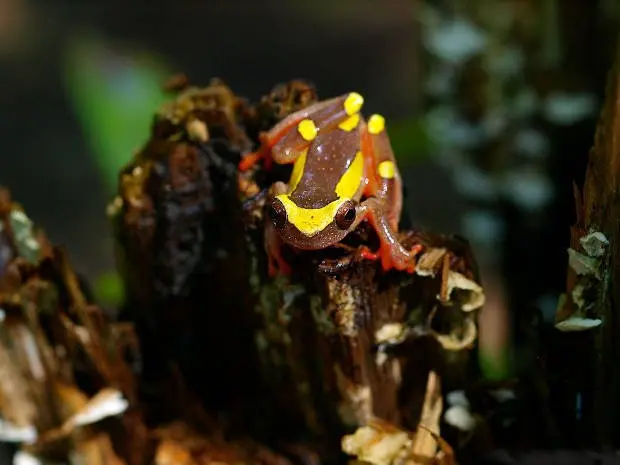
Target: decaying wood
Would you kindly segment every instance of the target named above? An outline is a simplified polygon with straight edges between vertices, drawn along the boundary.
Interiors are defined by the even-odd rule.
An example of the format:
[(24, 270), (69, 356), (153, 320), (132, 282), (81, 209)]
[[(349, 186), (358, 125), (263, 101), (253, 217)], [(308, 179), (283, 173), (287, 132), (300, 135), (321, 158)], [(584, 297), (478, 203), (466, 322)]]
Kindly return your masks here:
[(131, 328), (110, 322), (86, 297), (62, 250), (50, 245), (17, 204), (11, 202), (8, 191), (3, 191), (0, 205), (2, 245), (13, 252), (3, 255), (6, 259), (0, 271), (0, 305), (2, 320), (0, 326), (0, 369), (3, 375), (0, 381), (0, 412), (3, 423), (3, 439), (26, 443), (28, 451), (50, 459), (61, 459), (72, 454), (76, 463), (142, 463), (146, 452), (144, 428), (139, 414), (131, 413), (116, 422), (114, 429), (125, 435), (136, 447), (126, 457), (126, 462), (121, 462), (112, 446), (110, 435), (96, 428), (101, 420), (118, 415), (137, 402), (135, 379), (122, 354), (136, 346)]
[[(332, 438), (377, 418), (402, 428), (415, 429), (419, 421), (425, 388), (424, 380), (432, 368), (442, 372), (442, 350), (458, 350), (471, 346), (476, 336), (475, 311), (484, 304), (484, 293), (477, 281), (475, 263), (466, 242), (459, 239), (409, 231), (402, 231), (401, 240), (407, 248), (418, 242), (425, 245), (416, 274), (412, 276), (403, 272), (383, 272), (377, 262), (356, 261), (356, 251), (360, 246), (377, 247), (377, 239), (370, 227), (362, 226), (336, 247), (326, 250), (300, 253), (286, 248), (283, 253), (294, 271), (291, 277), (274, 279), (267, 276), (266, 258), (263, 250), (264, 196), (260, 195), (268, 185), (263, 180), (266, 174), (260, 170), (240, 174), (239, 184), (249, 223), (247, 240), (251, 259), (252, 286), (256, 301), (255, 307), (262, 319), (257, 328), (262, 371), (267, 375), (269, 389), (277, 394), (280, 410), (297, 414), (291, 421), (303, 425), (308, 434), (325, 445), (324, 457), (335, 453)], [(284, 172), (278, 180), (288, 180)]]
[(357, 457), (358, 461), (375, 465), (449, 465), (454, 463), (454, 455), (452, 449), (439, 435), (439, 426), (443, 405), (439, 377), (432, 370), (429, 374), (419, 424), (415, 433), (408, 433), (387, 422), (373, 418), (368, 421), (351, 435), (346, 435), (342, 441), (342, 448), (344, 452)]
[[(616, 62), (609, 74), (605, 103), (599, 121), (582, 191), (575, 187), (577, 221), (571, 229), (571, 241), (567, 279), (567, 288), (557, 312), (556, 327), (565, 332), (559, 342), (564, 348), (563, 360), (558, 361), (564, 368), (563, 376), (576, 380), (570, 387), (557, 385), (552, 394), (560, 396), (560, 409), (564, 408), (573, 415), (571, 426), (581, 442), (591, 446), (617, 449), (620, 444), (616, 433), (620, 424), (618, 397), (620, 393), (620, 372), (617, 361), (620, 356), (619, 332), (620, 262), (619, 234), (620, 202), (617, 197), (620, 187), (620, 148), (617, 143), (620, 132), (620, 56), (616, 55)], [(581, 396), (582, 411), (575, 411), (575, 396)]]
[(439, 432), (442, 403), (440, 381), (450, 376), (446, 355), (471, 347), (476, 338), (476, 313), (485, 301), (470, 248), (461, 238), (410, 231), (400, 233), (404, 246), (425, 245), (415, 274), (382, 270), (378, 262), (357, 260), (360, 245), (377, 248), (377, 237), (369, 226), (362, 226), (337, 247), (306, 253), (284, 250), (295, 271), (291, 277), (269, 278), (263, 245), (264, 189), (276, 180), (286, 180), (290, 166), (239, 174), (235, 168), (245, 152), (257, 147), (259, 134), (292, 112), (317, 101), (316, 89), (302, 80), (277, 86), (254, 106), (234, 94), (220, 79), (204, 88), (193, 86), (181, 75), (166, 85), (175, 96), (156, 113), (150, 138), (119, 174), (119, 189), (108, 210), (116, 240), (118, 265), (127, 297), (117, 322), (102, 313), (85, 293), (64, 252), (48, 242), (4, 191), (0, 192), (0, 317), (0, 415), (23, 445), (22, 450), (45, 460), (124, 465), (242, 463), (254, 464), (331, 463), (341, 458), (341, 437), (358, 429), (380, 427), (407, 445), (403, 463), (450, 463), (452, 454)]

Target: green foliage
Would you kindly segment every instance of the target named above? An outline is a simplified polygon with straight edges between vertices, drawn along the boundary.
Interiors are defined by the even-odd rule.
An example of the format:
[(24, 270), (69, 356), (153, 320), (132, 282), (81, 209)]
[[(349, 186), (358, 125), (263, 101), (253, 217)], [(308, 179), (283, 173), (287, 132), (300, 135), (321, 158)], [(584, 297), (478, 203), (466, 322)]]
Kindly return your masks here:
[(478, 359), (480, 368), (484, 378), (490, 380), (495, 381), (504, 380), (510, 377), (511, 373), (511, 359), (509, 351), (505, 350), (499, 352), (487, 353), (481, 346)]
[(108, 306), (114, 308), (118, 308), (122, 303), (124, 299), (124, 288), (122, 280), (119, 274), (115, 271), (110, 271), (101, 274), (94, 280), (93, 289), (96, 301), (104, 306)]
[(95, 158), (110, 194), (116, 187), (118, 170), (129, 160), (135, 150), (147, 139), (153, 111), (164, 101), (165, 96), (161, 89), (161, 85), (168, 73), (163, 65), (154, 57), (129, 51), (122, 55), (111, 51), (106, 44), (98, 40), (78, 37), (69, 46), (66, 52), (64, 71), (64, 80), (67, 93), (82, 126), (83, 134)]

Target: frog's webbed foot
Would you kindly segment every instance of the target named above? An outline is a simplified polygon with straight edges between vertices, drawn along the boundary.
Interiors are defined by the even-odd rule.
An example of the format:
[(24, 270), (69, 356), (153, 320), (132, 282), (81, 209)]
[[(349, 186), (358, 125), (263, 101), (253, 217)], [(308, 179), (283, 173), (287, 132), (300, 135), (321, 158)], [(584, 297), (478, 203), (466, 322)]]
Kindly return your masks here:
[(408, 250), (400, 244), (395, 232), (390, 226), (388, 218), (384, 211), (383, 204), (379, 199), (372, 197), (363, 202), (358, 208), (360, 210), (358, 217), (369, 221), (373, 228), (379, 236), (380, 244), (379, 251), (374, 253), (367, 249), (361, 252), (363, 258), (374, 260), (380, 259), (382, 266), (385, 271), (392, 269), (414, 273), (416, 268), (417, 261), (417, 257), (424, 248), (422, 244), (415, 244), (412, 248)]
[(384, 270), (394, 269), (410, 273), (414, 273), (417, 265), (417, 257), (424, 248), (422, 245), (418, 244), (414, 245), (411, 249), (407, 250), (399, 244), (396, 246), (391, 245), (386, 246), (382, 245), (379, 252), (382, 265)]

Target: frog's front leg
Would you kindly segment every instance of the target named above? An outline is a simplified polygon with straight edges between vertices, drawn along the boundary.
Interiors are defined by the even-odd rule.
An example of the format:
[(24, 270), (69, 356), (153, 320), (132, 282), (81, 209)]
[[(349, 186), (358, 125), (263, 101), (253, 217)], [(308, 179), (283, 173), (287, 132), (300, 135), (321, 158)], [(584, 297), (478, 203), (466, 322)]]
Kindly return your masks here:
[(360, 120), (359, 112), (363, 104), (363, 97), (357, 93), (352, 92), (342, 96), (317, 103), (291, 114), (280, 122), (267, 132), (261, 133), (260, 138), (260, 146), (257, 152), (246, 154), (239, 164), (239, 171), (246, 171), (255, 165), (261, 160), (265, 160), (267, 165), (273, 161), (278, 164), (290, 164), (299, 158), (319, 132), (339, 125), (346, 130), (350, 130), (357, 126)]
[(409, 250), (402, 246), (399, 241), (394, 230), (390, 224), (388, 213), (388, 209), (383, 201), (375, 197), (370, 197), (361, 203), (357, 208), (357, 218), (352, 229), (364, 219), (369, 222), (378, 235), (380, 243), (380, 247), (378, 255), (371, 253), (366, 253), (364, 257), (373, 259), (378, 257), (381, 261), (383, 269), (387, 271), (392, 268), (399, 270), (404, 270), (410, 273), (415, 271), (417, 255), (422, 251), (423, 247), (418, 244)]
[[(264, 218), (264, 245), (268, 260), (268, 271), (270, 278), (279, 274), (290, 275), (292, 271), (290, 266), (284, 259), (282, 255), (282, 250), (283, 242), (275, 229), (271, 218)], [(268, 194), (271, 199), (276, 196), (287, 192), (288, 188), (287, 184), (280, 182), (276, 182), (271, 187)]]

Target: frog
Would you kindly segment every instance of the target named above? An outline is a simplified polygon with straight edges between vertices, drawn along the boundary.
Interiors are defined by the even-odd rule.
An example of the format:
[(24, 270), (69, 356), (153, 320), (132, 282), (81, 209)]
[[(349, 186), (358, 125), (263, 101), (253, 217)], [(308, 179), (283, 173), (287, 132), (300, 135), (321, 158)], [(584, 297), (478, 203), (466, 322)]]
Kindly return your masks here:
[(416, 244), (408, 250), (398, 240), (399, 224), (403, 205), (402, 180), (387, 131), (385, 117), (377, 112), (366, 119), (361, 112), (365, 99), (359, 92), (349, 92), (340, 96), (317, 102), (290, 114), (270, 129), (260, 134), (258, 150), (244, 155), (239, 165), (239, 171), (247, 171), (262, 161), (266, 170), (274, 164), (283, 165), (292, 164), (289, 182), (277, 181), (269, 187), (266, 204), (269, 218), (265, 222), (265, 248), (268, 256), (269, 275), (290, 274), (292, 270), (281, 254), (284, 243), (298, 251), (323, 249), (337, 245), (363, 222), (368, 222), (379, 238), (379, 250), (373, 252), (367, 247), (362, 247), (359, 255), (364, 259), (379, 260), (384, 271), (392, 269), (413, 273), (416, 268), (416, 261), (424, 246)]

